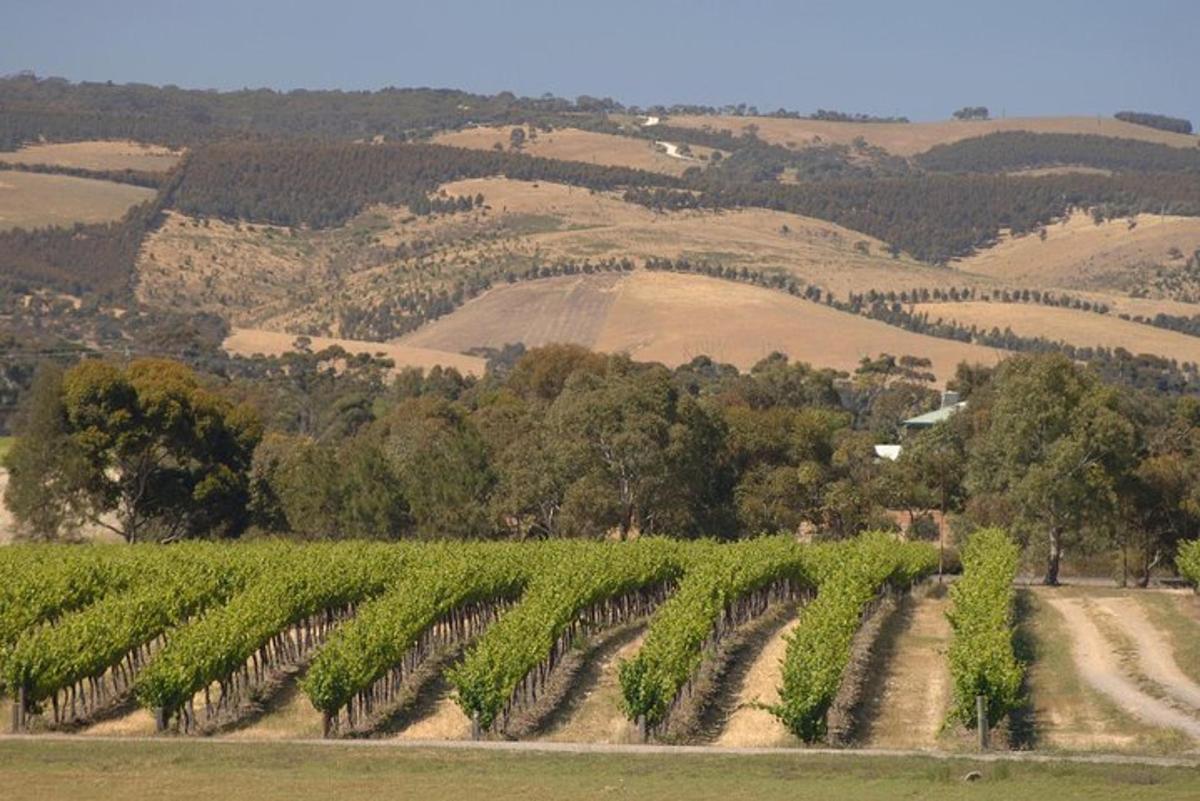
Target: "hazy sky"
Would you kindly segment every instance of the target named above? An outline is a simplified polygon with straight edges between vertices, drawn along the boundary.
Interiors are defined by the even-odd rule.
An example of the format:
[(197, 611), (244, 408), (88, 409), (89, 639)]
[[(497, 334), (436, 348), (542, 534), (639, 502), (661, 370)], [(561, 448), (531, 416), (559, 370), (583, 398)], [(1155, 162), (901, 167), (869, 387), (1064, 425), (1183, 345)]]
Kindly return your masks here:
[(6, 0), (0, 39), (0, 73), (29, 69), (74, 80), (106, 80), (227, 89), (244, 87), (373, 89), (388, 85), (453, 87), (489, 93), (507, 89), (519, 94), (606, 95), (630, 104), (748, 102), (766, 110), (782, 106), (807, 112), (822, 108), (935, 120), (964, 105), (987, 105), (995, 115), (1106, 114), (1126, 108), (1186, 116), (1200, 124), (1200, 0), (844, 0), (840, 2), (597, 0), (526, 0), (519, 2), (312, 0), (152, 0)]

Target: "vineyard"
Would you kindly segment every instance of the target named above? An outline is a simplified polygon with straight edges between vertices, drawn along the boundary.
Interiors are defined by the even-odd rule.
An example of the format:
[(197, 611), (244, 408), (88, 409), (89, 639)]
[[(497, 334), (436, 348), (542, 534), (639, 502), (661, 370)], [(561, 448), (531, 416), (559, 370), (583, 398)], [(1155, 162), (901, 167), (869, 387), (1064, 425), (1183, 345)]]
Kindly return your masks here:
[[(1190, 676), (1191, 591), (1135, 596), (1105, 589), (1054, 594), (1015, 585), (1021, 550), (1005, 531), (984, 528), (961, 545), (962, 572), (948, 584), (928, 579), (938, 563), (933, 546), (877, 532), (838, 542), (804, 543), (782, 536), (725, 543), (647, 538), (629, 541), (239, 543), (113, 546), (13, 545), (0, 551), (0, 689), (15, 732), (239, 737), (273, 715), (288, 737), (541, 740), (583, 703), (598, 716), (604, 742), (813, 744), (969, 748), (982, 711), (1001, 747), (1023, 747), (1014, 731), (1035, 715), (1048, 747), (1071, 747), (1079, 728), (1127, 732), (1133, 749), (1189, 750), (1199, 730), (1191, 681), (1146, 663), (1139, 669), (1087, 649), (1104, 640), (1134, 643), (1142, 653), (1172, 653)], [(620, 656), (608, 660), (603, 689), (579, 678), (586, 663), (611, 642), (622, 644)], [(743, 724), (732, 740), (707, 723), (737, 696)], [(1194, 584), (1200, 576), (1200, 543), (1184, 543), (1177, 559), (1181, 575)], [(779, 643), (766, 661), (747, 645), (757, 636)], [(748, 685), (739, 672), (754, 669), (766, 677)], [(1113, 683), (1130, 670), (1144, 686)], [(423, 714), (455, 721), (439, 728)], [(907, 625), (925, 625), (905, 641)]]
[(619, 711), (641, 738), (671, 741), (687, 732), (676, 722), (707, 702), (698, 678), (722, 650), (722, 642), (771, 610), (800, 605), (800, 621), (788, 648), (776, 717), (802, 740), (820, 741), (827, 711), (842, 682), (856, 633), (879, 600), (906, 591), (936, 566), (932, 547), (872, 533), (841, 543), (802, 544), (785, 537), (769, 537), (729, 544), (647, 538), (631, 542), (438, 543), (209, 544), (75, 548), (24, 544), (0, 550), (0, 569), (8, 579), (0, 590), (0, 690), (11, 699), (15, 731), (77, 731), (139, 707), (152, 714), (157, 731), (183, 735), (216, 734), (236, 727), (287, 686), (298, 687), (321, 717), (326, 738), (372, 735), (435, 679), (447, 680), (476, 737), (518, 738), (535, 730), (563, 699), (565, 667), (581, 644), (627, 624), (646, 627), (642, 649), (619, 665)]

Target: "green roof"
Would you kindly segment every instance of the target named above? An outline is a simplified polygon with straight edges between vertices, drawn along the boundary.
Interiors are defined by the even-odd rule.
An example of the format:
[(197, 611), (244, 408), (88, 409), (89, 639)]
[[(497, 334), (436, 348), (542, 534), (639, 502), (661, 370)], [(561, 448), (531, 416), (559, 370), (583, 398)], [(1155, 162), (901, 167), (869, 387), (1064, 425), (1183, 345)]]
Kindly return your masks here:
[(930, 427), (947, 420), (963, 407), (966, 405), (964, 401), (956, 404), (946, 406), (938, 409), (903, 421), (902, 425), (909, 428), (919, 428)]

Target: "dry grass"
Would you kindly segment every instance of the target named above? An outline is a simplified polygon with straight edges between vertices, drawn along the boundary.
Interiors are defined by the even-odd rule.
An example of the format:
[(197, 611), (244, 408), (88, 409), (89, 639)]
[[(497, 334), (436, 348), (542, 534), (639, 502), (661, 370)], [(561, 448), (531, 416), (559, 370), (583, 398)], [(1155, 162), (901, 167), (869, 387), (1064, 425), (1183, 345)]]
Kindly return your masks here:
[(1027, 337), (1043, 337), (1055, 341), (1063, 341), (1079, 346), (1122, 347), (1135, 354), (1147, 353), (1193, 362), (1200, 360), (1200, 338), (1096, 313), (1034, 304), (1011, 304), (978, 301), (962, 303), (935, 303), (918, 305), (915, 310), (929, 314), (930, 320), (953, 320), (967, 326), (973, 325), (986, 330), (1011, 328), (1014, 333)]
[[(833, 224), (789, 214), (762, 210), (662, 214), (624, 201), (616, 194), (592, 192), (559, 184), (483, 179), (450, 183), (443, 188), (450, 194), (483, 194), (489, 207), (485, 211), (415, 219), (402, 208), (375, 207), (338, 229), (313, 231), (196, 220), (174, 213), (145, 241), (138, 262), (138, 295), (145, 303), (193, 308), (227, 316), (235, 326), (341, 335), (338, 310), (344, 305), (373, 306), (406, 291), (446, 288), (465, 271), (485, 272), (498, 284), (505, 270), (556, 261), (613, 258), (681, 257), (791, 274), (843, 296), (851, 291), (984, 282), (903, 258), (891, 259), (880, 241)], [(433, 242), (435, 247), (419, 259), (397, 259), (395, 247), (416, 242)]]
[(183, 155), (181, 151), (155, 145), (146, 145), (130, 141), (109, 141), (105, 140), (27, 145), (14, 152), (0, 153), (0, 161), (17, 164), (44, 165), (101, 171), (125, 169), (152, 172), (164, 172), (175, 166)]
[[(935, 360), (939, 376), (947, 376), (959, 360), (994, 361), (995, 351), (917, 335), (754, 288), (693, 278), (640, 276), (628, 280), (611, 275), (508, 287), (503, 276), (536, 264), (607, 259), (679, 258), (791, 275), (843, 298), (853, 291), (973, 286), (986, 292), (1001, 287), (1060, 287), (1129, 314), (1194, 314), (1194, 306), (1167, 299), (1138, 299), (1072, 285), (1112, 283), (1086, 276), (1116, 276), (1133, 261), (1164, 257), (1171, 246), (1188, 254), (1200, 241), (1200, 219), (1143, 217), (1132, 230), (1124, 221), (1097, 226), (1082, 214), (1050, 229), (1044, 242), (1035, 236), (1007, 240), (951, 270), (888, 255), (883, 242), (831, 223), (764, 209), (660, 213), (623, 201), (618, 194), (593, 192), (558, 184), (490, 178), (459, 181), (442, 187), (450, 195), (483, 194), (488, 207), (467, 214), (414, 218), (403, 208), (373, 207), (338, 229), (317, 231), (195, 220), (175, 214), (145, 242), (138, 266), (138, 297), (154, 305), (184, 306), (221, 314), (239, 328), (341, 335), (342, 309), (368, 309), (417, 291), (446, 291), (464, 272), (487, 275), (497, 289), (460, 312), (408, 335), (404, 343), (454, 353), (476, 345), (569, 341), (674, 363), (703, 352), (745, 366), (778, 348), (797, 358), (851, 370), (860, 356), (882, 352), (924, 354)], [(1018, 334), (1047, 336), (1086, 346), (1101, 344), (1194, 360), (1193, 338), (1061, 308), (974, 305), (930, 309), (936, 314), (987, 327), (1011, 325)], [(433, 243), (423, 257), (398, 257), (396, 248), (418, 242)]]
[(1087, 213), (1078, 212), (1062, 222), (1047, 227), (1044, 241), (1036, 234), (1004, 238), (996, 245), (953, 264), (960, 271), (1001, 281), (1010, 286), (1032, 286), (1125, 291), (1146, 287), (1144, 277), (1137, 268), (1149, 265), (1184, 266), (1184, 259), (1172, 260), (1168, 253), (1174, 247), (1187, 256), (1200, 247), (1200, 218), (1140, 214), (1131, 229), (1129, 220), (1110, 220), (1097, 225)]
[[(393, 360), (397, 370), (406, 367), (431, 368), (435, 366), (452, 367), (464, 374), (481, 376), (486, 365), (483, 359), (451, 352), (446, 352), (392, 343), (381, 343), (320, 337), (311, 337), (311, 350), (316, 351), (336, 345), (351, 353), (364, 353), (382, 356)], [(294, 350), (295, 334), (249, 329), (233, 329), (231, 334), (222, 345), (228, 353), (245, 356), (261, 355), (279, 355)]]
[(703, 354), (746, 369), (773, 351), (782, 351), (795, 360), (846, 370), (854, 369), (862, 357), (883, 353), (923, 355), (933, 359), (935, 373), (944, 381), (961, 361), (993, 363), (1001, 357), (1001, 351), (907, 332), (876, 321), (844, 313), (776, 291), (699, 276), (638, 271), (633, 274), (567, 277), (502, 287), (400, 340), (407, 345), (457, 351), (480, 345), (496, 346), (521, 340), (529, 346), (569, 340), (606, 352), (626, 352), (635, 358), (677, 365)]
[[(602, 165), (628, 167), (671, 175), (681, 175), (686, 168), (695, 165), (703, 166), (712, 152), (710, 148), (692, 147), (696, 162), (668, 156), (649, 141), (631, 137), (585, 131), (571, 128), (560, 128), (548, 133), (538, 132), (536, 139), (527, 139), (521, 150), (533, 156), (591, 163)], [(505, 149), (509, 149), (512, 126), (472, 128), (440, 134), (434, 139), (435, 143), (475, 149), (490, 150), (498, 143)]]
[(1197, 137), (1172, 133), (1109, 118), (1079, 117), (1008, 118), (984, 121), (947, 121), (908, 123), (853, 123), (756, 117), (698, 116), (682, 115), (668, 118), (664, 124), (686, 127), (725, 129), (741, 134), (749, 125), (757, 126), (759, 137), (771, 143), (799, 147), (820, 143), (849, 144), (859, 137), (896, 155), (909, 156), (925, 151), (934, 146), (997, 132), (1018, 130), (1045, 133), (1093, 134), (1155, 142), (1181, 147), (1196, 147)]
[[(0, 546), (12, 541), (16, 533), (16, 523), (6, 505), (0, 502)], [(2, 499), (7, 487), (8, 477), (8, 472), (0, 466), (0, 499)]]
[(76, 223), (98, 223), (120, 219), (130, 207), (154, 198), (155, 190), (120, 183), (52, 174), (38, 174), (7, 170), (0, 172), (0, 230), (15, 228), (36, 228), (56, 226), (70, 226)]

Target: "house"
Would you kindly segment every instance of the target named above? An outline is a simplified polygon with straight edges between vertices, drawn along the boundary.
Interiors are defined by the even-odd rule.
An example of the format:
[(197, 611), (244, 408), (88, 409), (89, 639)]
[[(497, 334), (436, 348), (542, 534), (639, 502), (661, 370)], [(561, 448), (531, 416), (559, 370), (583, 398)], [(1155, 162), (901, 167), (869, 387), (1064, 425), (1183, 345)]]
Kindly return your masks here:
[[(927, 429), (947, 420), (960, 410), (966, 407), (966, 401), (961, 401), (958, 393), (951, 391), (943, 391), (941, 404), (938, 409), (902, 421), (901, 426), (905, 433)], [(902, 452), (902, 444), (882, 444), (874, 446), (874, 452), (877, 459), (897, 460)]]
[(941, 406), (936, 410), (904, 420), (901, 424), (906, 431), (910, 431), (926, 429), (947, 420), (960, 410), (966, 406), (966, 401), (961, 401), (958, 392), (946, 391), (942, 393)]

